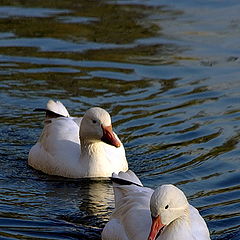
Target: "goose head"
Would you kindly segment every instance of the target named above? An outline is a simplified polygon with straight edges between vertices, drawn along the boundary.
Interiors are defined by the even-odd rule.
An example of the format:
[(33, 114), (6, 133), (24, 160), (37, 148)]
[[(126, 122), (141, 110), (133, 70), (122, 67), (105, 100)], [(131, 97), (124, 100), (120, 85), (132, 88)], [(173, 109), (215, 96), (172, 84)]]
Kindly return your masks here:
[(176, 187), (172, 185), (162, 185), (155, 190), (151, 197), (150, 204), (150, 209), (152, 217), (152, 224), (148, 240), (155, 240), (160, 233), (161, 235), (161, 233), (165, 226), (167, 226), (175, 220), (179, 218), (185, 214), (188, 208), (188, 202), (186, 197), (182, 191)]
[(109, 113), (105, 110), (99, 107), (93, 107), (86, 111), (86, 112), (83, 117), (80, 128), (80, 139), (86, 142), (94, 142), (101, 141), (116, 147), (120, 147), (121, 143), (114, 133), (112, 129), (111, 120)]

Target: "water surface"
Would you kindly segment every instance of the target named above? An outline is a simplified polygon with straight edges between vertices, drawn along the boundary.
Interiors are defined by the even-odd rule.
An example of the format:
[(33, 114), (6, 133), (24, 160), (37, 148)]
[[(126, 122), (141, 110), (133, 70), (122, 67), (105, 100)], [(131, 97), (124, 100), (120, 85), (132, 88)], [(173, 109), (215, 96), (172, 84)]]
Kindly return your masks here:
[(130, 168), (139, 176), (144, 185), (154, 188), (165, 183), (175, 184), (185, 192), (191, 204), (198, 208), (208, 225), (212, 239), (239, 240), (240, 206), (239, 162), (240, 116), (240, 59), (239, 27), (240, 21), (240, 3), (232, 0), (224, 1), (137, 1), (30, 1), (24, 2), (6, 0), (0, 3), (0, 73), (1, 77), (0, 88), (1, 93), (0, 176), (0, 239), (89, 239), (100, 240), (101, 231), (108, 220), (114, 206), (111, 182), (107, 180), (92, 181), (65, 179), (46, 175), (27, 166), (28, 152), (41, 133), (44, 117), (41, 113), (33, 113), (35, 107), (44, 107), (49, 98), (61, 100), (67, 107), (71, 115), (80, 116), (91, 106), (99, 106), (108, 110), (112, 115), (114, 127), (125, 146)]

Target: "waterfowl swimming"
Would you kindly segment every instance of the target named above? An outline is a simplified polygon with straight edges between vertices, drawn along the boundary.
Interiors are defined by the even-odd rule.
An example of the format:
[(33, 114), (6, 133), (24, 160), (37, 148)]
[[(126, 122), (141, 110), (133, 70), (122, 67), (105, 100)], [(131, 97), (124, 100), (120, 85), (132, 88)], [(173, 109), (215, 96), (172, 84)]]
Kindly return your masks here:
[(112, 129), (111, 118), (107, 111), (99, 107), (95, 107), (88, 109), (82, 118), (71, 117), (63, 104), (59, 101), (48, 100), (47, 109), (37, 109), (46, 111), (46, 117), (41, 135), (36, 144), (30, 150), (28, 158), (28, 164), (34, 168), (47, 174), (73, 178), (96, 177), (110, 177), (113, 172), (126, 171), (128, 166), (123, 145)]
[(109, 221), (104, 228), (102, 234), (102, 240), (187, 240), (210, 240), (209, 232), (206, 224), (204, 220), (200, 215), (197, 209), (190, 205), (186, 197), (182, 191), (175, 186), (170, 184), (161, 186), (153, 190), (143, 186), (139, 179), (137, 177), (132, 171), (128, 170), (127, 172), (121, 172), (112, 176), (115, 200), (115, 208), (111, 216)]

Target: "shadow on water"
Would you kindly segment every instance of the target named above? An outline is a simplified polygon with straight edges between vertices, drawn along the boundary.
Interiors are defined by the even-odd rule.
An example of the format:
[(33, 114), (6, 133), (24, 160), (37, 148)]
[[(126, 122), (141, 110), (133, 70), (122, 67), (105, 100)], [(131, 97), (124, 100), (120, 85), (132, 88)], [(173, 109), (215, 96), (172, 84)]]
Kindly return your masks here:
[[(101, 230), (108, 219), (108, 214), (113, 208), (113, 195), (111, 183), (107, 180), (74, 180), (55, 177), (49, 177), (39, 173), (39, 179), (17, 178), (2, 182), (1, 195), (4, 196), (1, 200), (0, 206), (2, 210), (0, 216), (0, 233), (1, 239), (9, 238), (24, 239), (36, 238), (37, 239), (100, 239)], [(13, 186), (23, 188), (24, 190), (13, 191)], [(5, 187), (11, 181), (12, 189)], [(4, 205), (8, 205), (7, 209)]]

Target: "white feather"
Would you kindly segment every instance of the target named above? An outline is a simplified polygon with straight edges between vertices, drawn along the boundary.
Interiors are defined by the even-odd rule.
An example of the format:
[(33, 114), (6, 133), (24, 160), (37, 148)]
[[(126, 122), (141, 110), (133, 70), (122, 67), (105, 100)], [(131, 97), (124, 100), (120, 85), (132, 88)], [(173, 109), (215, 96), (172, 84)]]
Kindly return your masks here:
[(59, 101), (56, 101), (56, 102), (52, 100), (49, 100), (47, 104), (47, 109), (51, 111), (59, 114), (66, 117), (70, 117), (70, 116), (67, 110), (63, 104)]
[(104, 110), (100, 108), (93, 108), (86, 112), (83, 118), (76, 118), (70, 117), (65, 107), (59, 102), (53, 102), (51, 99), (46, 106), (50, 110), (66, 116), (67, 117), (52, 118), (48, 118), (45, 122), (44, 128), (38, 141), (30, 150), (28, 160), (29, 165), (36, 169), (48, 174), (72, 178), (93, 177), (110, 177), (113, 172), (126, 171), (128, 166), (123, 145), (116, 134), (113, 132), (114, 136), (120, 142), (120, 147), (112, 146), (100, 140), (103, 133), (101, 125), (111, 124), (111, 119), (108, 113)]
[[(163, 197), (160, 203), (156, 201), (154, 204), (165, 204), (165, 199), (167, 203), (169, 198), (174, 199), (172, 207), (170, 204), (168, 209), (162, 208), (166, 211), (172, 208), (174, 212), (174, 202), (179, 203), (183, 202), (185, 205), (185, 199), (182, 200), (182, 192), (172, 185), (164, 185), (158, 188), (154, 191), (152, 189), (135, 185), (137, 176), (130, 171), (125, 172), (127, 173), (114, 174), (113, 178), (123, 179), (126, 180), (131, 181), (135, 184), (126, 185), (122, 185), (119, 183), (113, 183), (115, 199), (115, 208), (111, 216), (109, 221), (104, 228), (102, 232), (102, 240), (147, 240), (150, 232), (152, 221), (150, 205), (154, 199), (150, 200), (154, 192), (154, 198), (161, 195)], [(158, 240), (210, 240), (209, 232), (206, 223), (195, 208), (187, 203), (186, 208), (184, 211), (184, 217), (181, 217), (175, 220), (165, 227), (163, 231), (157, 239)], [(177, 192), (181, 192), (180, 196)]]

